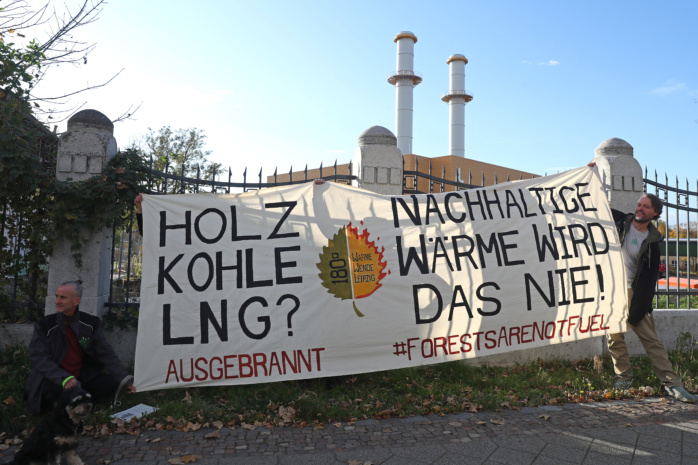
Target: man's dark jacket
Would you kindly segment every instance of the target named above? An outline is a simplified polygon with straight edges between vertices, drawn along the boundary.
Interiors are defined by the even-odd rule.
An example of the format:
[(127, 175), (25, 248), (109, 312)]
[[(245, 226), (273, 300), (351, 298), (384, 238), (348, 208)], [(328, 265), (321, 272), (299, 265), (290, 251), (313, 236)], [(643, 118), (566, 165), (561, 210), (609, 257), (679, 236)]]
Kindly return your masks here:
[[(629, 310), (628, 323), (635, 326), (648, 314), (653, 311), (652, 303), (655, 293), (658, 276), (660, 260), (659, 244), (664, 238), (653, 224), (648, 223), (648, 235), (641, 245), (635, 277), (632, 283), (633, 295), (632, 300), (629, 304)], [(613, 217), (617, 228), (621, 244), (623, 243), (626, 233), (632, 225), (634, 214), (621, 212), (617, 210), (612, 210)]]
[(101, 321), (98, 317), (78, 311), (69, 318), (58, 312), (44, 317), (35, 323), (33, 335), (29, 348), (29, 352), (32, 363), (32, 369), (27, 380), (26, 391), (28, 406), (32, 412), (39, 414), (41, 409), (42, 384), (46, 382), (53, 383), (61, 387), (63, 383), (71, 374), (60, 366), (68, 350), (68, 343), (64, 323), (66, 317), (83, 350), (83, 365), (78, 380), (83, 384), (87, 383), (96, 377), (106, 368), (115, 381), (120, 382), (127, 374), (114, 350), (106, 340), (101, 327)]

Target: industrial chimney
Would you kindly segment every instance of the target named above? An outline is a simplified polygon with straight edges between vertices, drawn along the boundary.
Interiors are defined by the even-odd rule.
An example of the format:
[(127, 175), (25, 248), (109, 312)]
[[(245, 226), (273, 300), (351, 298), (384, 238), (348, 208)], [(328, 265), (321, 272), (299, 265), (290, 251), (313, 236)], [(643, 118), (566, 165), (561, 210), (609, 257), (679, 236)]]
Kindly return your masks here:
[(464, 117), (465, 105), (473, 99), (472, 95), (466, 92), (465, 88), (465, 66), (468, 62), (467, 58), (460, 54), (455, 54), (450, 56), (447, 62), (450, 68), (450, 80), (449, 78), (450, 90), (442, 98), (443, 101), (449, 104), (449, 149), (450, 155), (461, 157), (465, 157), (465, 149), (464, 145), (465, 133), (465, 121)]
[(396, 126), (397, 146), (403, 154), (412, 154), (413, 101), (413, 90), (415, 86), (422, 82), (422, 77), (413, 71), (414, 53), (414, 45), (417, 41), (417, 37), (412, 32), (404, 31), (397, 34), (394, 40), (397, 44), (397, 68), (396, 73), (388, 78), (388, 82), (396, 87)]

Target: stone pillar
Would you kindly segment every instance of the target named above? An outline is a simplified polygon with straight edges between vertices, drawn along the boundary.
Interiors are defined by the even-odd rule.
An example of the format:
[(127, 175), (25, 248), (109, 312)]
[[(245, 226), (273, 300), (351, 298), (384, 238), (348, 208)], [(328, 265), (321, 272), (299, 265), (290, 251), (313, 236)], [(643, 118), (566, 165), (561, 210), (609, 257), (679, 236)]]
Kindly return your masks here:
[(403, 184), (403, 159), (401, 151), (397, 148), (397, 137), (389, 130), (380, 126), (372, 126), (361, 134), (358, 139), (358, 146), (355, 151), (353, 164), (360, 179), (359, 183), (353, 182), (354, 185), (373, 192), (386, 195), (401, 195)]
[(602, 142), (595, 150), (595, 157), (592, 161), (596, 162), (605, 189), (612, 208), (625, 212), (633, 212), (637, 202), (643, 192), (643, 173), (639, 162), (634, 158), (632, 146), (624, 140), (617, 138), (611, 138)]
[[(105, 228), (93, 233), (82, 231), (87, 243), (81, 248), (82, 267), (78, 268), (73, 257), (70, 240), (59, 238), (50, 257), (47, 295), (45, 304), (46, 314), (55, 313), (55, 290), (64, 281), (82, 280), (83, 294), (80, 306), (80, 310), (100, 317), (105, 311), (104, 304), (109, 296), (109, 288), (112, 251), (112, 228)], [(113, 124), (106, 116), (96, 110), (82, 110), (68, 120), (67, 132), (60, 136), (57, 153), (56, 178), (60, 181), (79, 182), (100, 174), (108, 161), (116, 154), (117, 144), (113, 134)]]

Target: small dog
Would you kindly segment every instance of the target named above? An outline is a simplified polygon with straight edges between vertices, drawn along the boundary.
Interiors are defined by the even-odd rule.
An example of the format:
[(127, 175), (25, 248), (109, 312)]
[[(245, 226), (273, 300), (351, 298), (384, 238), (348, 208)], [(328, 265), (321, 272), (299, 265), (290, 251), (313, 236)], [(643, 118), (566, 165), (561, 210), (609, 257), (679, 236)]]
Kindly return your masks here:
[(76, 451), (79, 436), (83, 433), (83, 420), (91, 413), (93, 405), (90, 394), (78, 387), (63, 391), (52, 412), (42, 420), (23, 444), (20, 450), (15, 454), (13, 463), (17, 465), (34, 464), (53, 464), (60, 465), (62, 455), (64, 456), (68, 465), (84, 465)]

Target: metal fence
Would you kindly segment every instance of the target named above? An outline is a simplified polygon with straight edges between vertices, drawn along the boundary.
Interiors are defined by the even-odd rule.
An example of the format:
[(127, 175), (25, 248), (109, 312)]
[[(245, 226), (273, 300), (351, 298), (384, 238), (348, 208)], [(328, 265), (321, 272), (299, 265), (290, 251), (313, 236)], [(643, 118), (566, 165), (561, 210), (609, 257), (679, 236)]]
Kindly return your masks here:
[[(229, 168), (227, 173), (213, 172), (209, 179), (204, 178), (200, 169), (196, 170), (195, 177), (187, 176), (183, 167), (178, 174), (169, 169), (166, 163), (164, 172), (153, 169), (153, 160), (151, 156), (147, 183), (143, 189), (144, 193), (159, 195), (190, 193), (236, 193), (259, 190), (264, 188), (305, 183), (315, 178), (309, 176), (307, 165), (304, 171), (294, 173), (292, 169), (282, 179), (277, 170), (265, 182), (261, 168), (255, 179), (248, 176), (246, 168), (242, 174), (242, 181), (233, 181), (233, 172)], [(125, 228), (113, 231), (113, 253), (110, 282), (110, 296), (105, 306), (120, 311), (137, 310), (140, 306), (141, 257), (142, 239), (136, 230), (136, 217), (135, 212)], [(337, 162), (331, 168), (320, 165), (318, 177), (331, 181), (348, 184), (359, 178), (352, 174), (352, 163), (349, 164), (349, 174), (339, 174)]]
[[(665, 238), (661, 245), (662, 259), (666, 269), (658, 284), (655, 308), (698, 308), (698, 181), (692, 190), (687, 180), (683, 186), (677, 179), (671, 186), (666, 175), (661, 182), (656, 173), (651, 180), (645, 170), (644, 191), (658, 195), (666, 204), (658, 225)], [(304, 183), (311, 180), (307, 166), (304, 171), (279, 175), (275, 172), (265, 180), (261, 169), (256, 176), (249, 176), (246, 169), (241, 173), (242, 181), (233, 181), (233, 171), (216, 172), (206, 180), (198, 169), (195, 176), (185, 176), (184, 172), (175, 173), (166, 166), (164, 171), (154, 170), (152, 158), (148, 181), (143, 187), (144, 192), (161, 195), (190, 192), (237, 193), (271, 187)], [(112, 258), (109, 301), (105, 304), (109, 309), (136, 311), (139, 307), (142, 239), (137, 231), (135, 213), (125, 228), (113, 230)], [(444, 168), (439, 176), (434, 173), (430, 162), (424, 173), (416, 163), (414, 170), (405, 170), (403, 178), (403, 194), (422, 194), (481, 187), (485, 185), (484, 175), (475, 181), (472, 171), (468, 173), (466, 183), (458, 169), (453, 179), (447, 179)], [(0, 307), (3, 311), (3, 319), (11, 321), (19, 309), (31, 320), (43, 316), (43, 299), (20, 293), (18, 284), (25, 278), (19, 273), (13, 276), (4, 276), (0, 290)], [(21, 238), (21, 218), (15, 218), (5, 205), (0, 218), (0, 236), (4, 253), (13, 253), (20, 260), (22, 255), (18, 247), (17, 236)], [(320, 168), (320, 178), (349, 184), (358, 179), (349, 166), (349, 174), (339, 174), (336, 162), (332, 167)], [(495, 174), (495, 183), (499, 182)]]
[(676, 177), (672, 186), (666, 174), (662, 183), (655, 170), (653, 179), (649, 179), (646, 168), (643, 182), (645, 192), (655, 194), (664, 201), (664, 209), (657, 224), (665, 239), (660, 245), (664, 272), (660, 272), (655, 308), (683, 308), (690, 309), (698, 307), (698, 254), (696, 249), (698, 228), (698, 180), (692, 190), (687, 178), (684, 184)]

